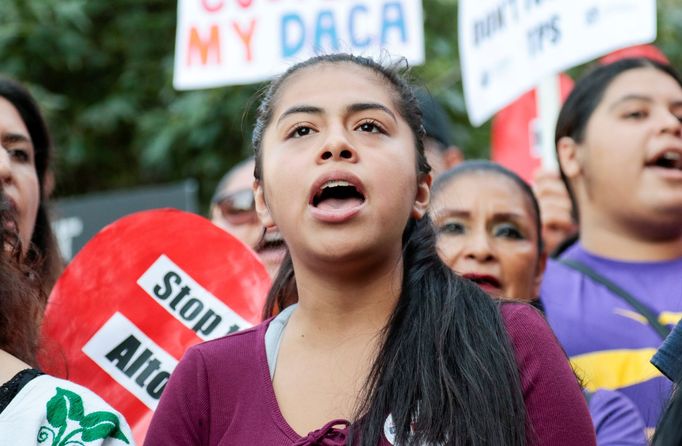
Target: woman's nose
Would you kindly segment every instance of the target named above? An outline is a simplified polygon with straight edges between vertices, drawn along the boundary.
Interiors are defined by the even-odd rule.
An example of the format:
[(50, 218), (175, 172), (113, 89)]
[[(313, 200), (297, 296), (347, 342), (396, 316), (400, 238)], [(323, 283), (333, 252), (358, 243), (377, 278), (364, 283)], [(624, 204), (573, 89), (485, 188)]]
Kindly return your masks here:
[(332, 160), (337, 161), (341, 161), (356, 162), (358, 157), (357, 152), (351, 143), (343, 130), (333, 130), (330, 133), (324, 143), (318, 157), (318, 162), (324, 162)]
[(678, 137), (682, 137), (682, 119), (675, 113), (671, 110), (666, 110), (662, 113), (661, 120), (661, 131), (671, 133)]
[(470, 234), (466, 239), (464, 250), (465, 257), (482, 263), (492, 261), (495, 257), (488, 236), (480, 230), (478, 232)]

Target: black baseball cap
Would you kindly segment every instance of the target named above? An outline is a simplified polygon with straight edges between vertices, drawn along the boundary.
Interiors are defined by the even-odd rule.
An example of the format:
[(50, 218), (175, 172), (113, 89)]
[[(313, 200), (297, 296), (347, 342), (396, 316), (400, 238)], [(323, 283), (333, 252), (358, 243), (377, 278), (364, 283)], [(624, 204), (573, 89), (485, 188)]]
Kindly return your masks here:
[(417, 88), (415, 94), (423, 115), (423, 123), (426, 135), (436, 140), (445, 148), (453, 145), (452, 125), (447, 113), (440, 103), (439, 104), (425, 88)]

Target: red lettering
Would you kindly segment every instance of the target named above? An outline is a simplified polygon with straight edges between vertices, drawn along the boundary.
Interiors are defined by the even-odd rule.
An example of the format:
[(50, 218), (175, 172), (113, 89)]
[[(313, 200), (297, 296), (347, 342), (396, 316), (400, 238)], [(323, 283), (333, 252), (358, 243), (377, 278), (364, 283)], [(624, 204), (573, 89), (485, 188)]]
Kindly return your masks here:
[(224, 0), (218, 0), (215, 4), (211, 4), (209, 0), (201, 0), (201, 3), (203, 7), (207, 12), (212, 13), (219, 11), (223, 8), (224, 4)]
[(219, 29), (217, 25), (213, 25), (212, 24), (208, 41), (202, 40), (197, 29), (193, 26), (190, 30), (189, 48), (187, 60), (187, 65), (191, 66), (196, 57), (197, 53), (200, 58), (201, 65), (207, 65), (210, 57), (216, 65), (221, 63), (220, 40)]
[(256, 23), (256, 19), (252, 19), (250, 24), (248, 30), (244, 31), (237, 22), (233, 22), (233, 28), (240, 38), (243, 44), (244, 44), (246, 60), (250, 62), (253, 56), (251, 47), (252, 39), (255, 28)]

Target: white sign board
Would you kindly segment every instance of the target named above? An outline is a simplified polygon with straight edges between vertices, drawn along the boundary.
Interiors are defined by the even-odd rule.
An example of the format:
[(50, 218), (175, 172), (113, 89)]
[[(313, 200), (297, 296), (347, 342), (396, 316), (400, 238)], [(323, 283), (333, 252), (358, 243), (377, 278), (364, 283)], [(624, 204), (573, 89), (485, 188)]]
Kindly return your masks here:
[(493, 114), (539, 83), (542, 78), (624, 47), (653, 41), (656, 36), (656, 1), (651, 0), (459, 0), (459, 44), (465, 96), (470, 121), (477, 126), (489, 119)]
[(174, 88), (181, 90), (205, 88), (262, 81), (282, 72), (293, 63), (302, 61), (316, 54), (343, 52), (375, 57), (385, 60), (387, 56), (404, 57), (412, 64), (421, 64), (424, 58), (422, 0), (357, 0), (353, 1), (307, 0), (178, 0), (178, 22), (177, 26), (174, 75)]

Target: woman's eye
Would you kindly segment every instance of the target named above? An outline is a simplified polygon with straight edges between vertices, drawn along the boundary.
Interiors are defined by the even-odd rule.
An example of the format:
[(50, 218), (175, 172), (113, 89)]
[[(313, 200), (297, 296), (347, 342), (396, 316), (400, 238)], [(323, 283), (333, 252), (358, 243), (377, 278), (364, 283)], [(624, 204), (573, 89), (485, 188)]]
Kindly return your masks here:
[(11, 158), (16, 161), (23, 163), (28, 162), (31, 160), (30, 155), (28, 151), (23, 149), (8, 149), (8, 152)]
[(455, 235), (464, 234), (465, 228), (463, 224), (456, 222), (449, 222), (439, 226), (438, 232), (442, 234)]
[(294, 138), (298, 138), (309, 135), (313, 132), (312, 128), (307, 126), (302, 125), (297, 127), (290, 133), (289, 137)]
[(634, 110), (636, 111), (632, 111), (628, 112), (624, 115), (626, 119), (636, 119), (634, 120), (642, 119), (646, 118), (648, 115), (647, 111), (643, 110)]
[(512, 225), (509, 224), (500, 225), (494, 228), (494, 233), (495, 237), (501, 237), (515, 240), (519, 240), (526, 239), (522, 233), (519, 229)]
[(385, 133), (385, 132), (382, 127), (378, 125), (375, 121), (369, 121), (361, 123), (358, 127), (358, 129), (364, 132), (375, 133)]

